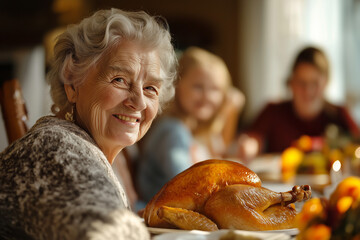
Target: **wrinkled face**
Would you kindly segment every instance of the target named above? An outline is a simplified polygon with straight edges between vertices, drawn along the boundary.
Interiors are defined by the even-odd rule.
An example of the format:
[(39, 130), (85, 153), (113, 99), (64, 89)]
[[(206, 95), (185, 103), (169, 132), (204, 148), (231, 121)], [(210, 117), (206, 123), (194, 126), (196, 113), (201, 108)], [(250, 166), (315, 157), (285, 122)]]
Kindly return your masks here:
[(105, 153), (131, 145), (140, 139), (146, 133), (157, 113), (159, 105), (159, 95), (162, 83), (160, 79), (160, 60), (156, 51), (149, 51), (143, 48), (139, 44), (128, 42), (123, 42), (107, 56), (103, 57), (99, 64), (91, 70), (86, 80), (79, 86), (75, 88), (76, 92), (76, 119), (77, 123), (89, 132), (96, 142)]
[(317, 68), (310, 64), (306, 63), (300, 63), (296, 68), (291, 79), (290, 84), (293, 94), (293, 100), (296, 108), (299, 114), (305, 116), (312, 116), (318, 114), (321, 110), (323, 105), (324, 97), (324, 92), (326, 85), (327, 79)]
[(206, 121), (213, 117), (216, 112), (219, 108), (222, 103), (224, 96), (224, 90), (226, 82), (224, 79), (224, 72), (220, 69), (214, 66), (213, 68), (194, 67), (188, 70), (178, 83), (177, 90), (177, 98), (182, 108), (188, 115), (193, 117), (200, 121)]

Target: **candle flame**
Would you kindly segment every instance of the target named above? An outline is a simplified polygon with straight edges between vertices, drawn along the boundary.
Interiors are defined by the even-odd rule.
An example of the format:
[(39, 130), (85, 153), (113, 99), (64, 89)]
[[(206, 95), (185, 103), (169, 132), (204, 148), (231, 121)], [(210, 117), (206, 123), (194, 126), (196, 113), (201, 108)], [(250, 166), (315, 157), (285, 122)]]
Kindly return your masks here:
[(360, 147), (358, 147), (355, 151), (355, 156), (356, 158), (360, 158)]
[(332, 168), (335, 172), (338, 172), (341, 168), (341, 162), (338, 160), (337, 160), (333, 163)]

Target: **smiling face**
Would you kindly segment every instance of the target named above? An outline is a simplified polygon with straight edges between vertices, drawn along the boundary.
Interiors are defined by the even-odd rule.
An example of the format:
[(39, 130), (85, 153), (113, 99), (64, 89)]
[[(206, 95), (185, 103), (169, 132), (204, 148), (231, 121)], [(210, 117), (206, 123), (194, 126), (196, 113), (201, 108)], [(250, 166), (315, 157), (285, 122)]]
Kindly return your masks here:
[(91, 135), (107, 157), (110, 163), (122, 148), (133, 144), (145, 135), (158, 111), (159, 105), (159, 95), (161, 87), (160, 72), (160, 60), (156, 51), (148, 51), (138, 44), (129, 42), (123, 42), (108, 55), (104, 57), (97, 66), (91, 69), (85, 81), (80, 85), (74, 88), (69, 85), (65, 86), (69, 101), (76, 104), (76, 123), (87, 131)]
[(224, 90), (226, 82), (224, 79), (226, 76), (222, 69), (215, 65), (207, 68), (199, 66), (194, 67), (188, 70), (178, 83), (177, 94), (177, 99), (186, 115), (194, 117), (197, 121), (207, 121), (211, 119), (219, 108), (223, 101), (224, 97)]
[(327, 81), (325, 75), (320, 72), (314, 65), (307, 63), (300, 63), (295, 69), (292, 77), (290, 82), (290, 86), (293, 93), (293, 100), (295, 108), (299, 116), (305, 119), (311, 118), (317, 115), (321, 110), (323, 106), (324, 98), (324, 93)]

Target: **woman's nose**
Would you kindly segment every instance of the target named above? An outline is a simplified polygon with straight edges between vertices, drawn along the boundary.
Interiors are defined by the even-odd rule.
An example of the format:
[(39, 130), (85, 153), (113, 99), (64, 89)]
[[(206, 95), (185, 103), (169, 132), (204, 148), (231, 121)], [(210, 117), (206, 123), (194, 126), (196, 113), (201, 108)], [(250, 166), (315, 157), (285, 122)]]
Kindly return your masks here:
[(146, 107), (145, 99), (142, 88), (137, 90), (135, 91), (136, 90), (129, 91), (129, 94), (126, 100), (125, 101), (125, 105), (135, 110), (140, 111), (144, 110)]

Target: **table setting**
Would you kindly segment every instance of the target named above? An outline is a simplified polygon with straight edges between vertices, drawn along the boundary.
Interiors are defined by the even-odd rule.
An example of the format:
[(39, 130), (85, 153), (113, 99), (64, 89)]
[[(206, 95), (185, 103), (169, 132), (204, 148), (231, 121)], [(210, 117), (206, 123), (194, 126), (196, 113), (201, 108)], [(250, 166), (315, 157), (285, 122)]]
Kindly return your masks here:
[[(178, 195), (169, 195), (168, 199), (160, 195), (156, 195), (158, 205), (153, 203), (152, 208), (156, 209), (167, 223), (172, 223), (171, 227), (157, 226), (146, 223), (153, 240), (167, 240), (202, 239), (206, 240), (255, 239), (298, 239), (303, 240), (310, 239), (314, 236), (326, 236), (321, 239), (339, 239), (343, 236), (360, 237), (360, 206), (360, 180), (356, 164), (360, 158), (360, 145), (353, 144), (344, 150), (321, 149), (311, 150), (301, 149), (309, 138), (302, 138), (298, 145), (291, 146), (282, 153), (260, 155), (251, 161), (242, 164), (241, 161), (233, 159), (204, 161), (211, 165), (211, 161), (216, 161), (217, 168), (203, 168), (205, 173), (192, 175), (192, 180), (188, 182), (183, 173), (167, 184), (177, 186), (170, 190), (166, 188), (159, 192), (175, 192), (180, 191)], [(255, 202), (254, 210), (261, 201), (256, 202), (257, 196), (264, 199), (273, 194), (281, 194), (281, 201), (269, 203), (269, 206), (286, 206), (296, 212), (293, 218), (289, 218), (290, 225), (286, 225), (274, 227), (266, 227), (264, 222), (260, 224), (259, 230), (246, 223), (248, 215), (244, 214), (236, 215), (243, 202)], [(259, 183), (250, 183), (243, 179), (238, 182), (233, 180), (231, 176), (242, 174), (228, 169), (226, 171), (222, 169), (224, 164), (236, 164), (231, 168), (236, 168), (240, 165), (250, 170), (244, 176), (249, 174), (253, 177), (258, 179)], [(205, 223), (216, 227), (207, 229), (196, 227), (197, 221), (204, 221), (205, 217)], [(194, 207), (197, 203), (199, 197), (206, 196), (205, 204), (199, 208)], [(277, 208), (277, 207), (270, 208), (257, 212), (273, 220), (276, 214), (271, 217), (265, 213)], [(199, 181), (198, 185), (203, 185), (205, 192), (195, 185), (190, 187), (195, 178)], [(223, 186), (213, 181), (218, 177), (227, 183)], [(213, 197), (210, 188), (218, 189), (213, 192), (220, 197)], [(236, 196), (228, 195), (224, 189), (233, 189), (227, 191)], [(249, 184), (253, 186), (239, 187), (239, 185)], [(172, 206), (168, 208), (160, 206), (161, 204)], [(201, 168), (197, 167), (196, 172), (202, 172)], [(249, 187), (253, 193), (247, 193)], [(209, 209), (214, 206), (213, 213)], [(208, 172), (215, 172), (213, 176)], [(197, 193), (198, 197), (191, 193)], [(239, 198), (244, 200), (237, 202)], [(286, 198), (287, 194), (292, 197)], [(178, 204), (173, 202), (184, 202)], [(147, 218), (152, 217), (151, 213)], [(258, 224), (255, 220), (254, 225)]]

